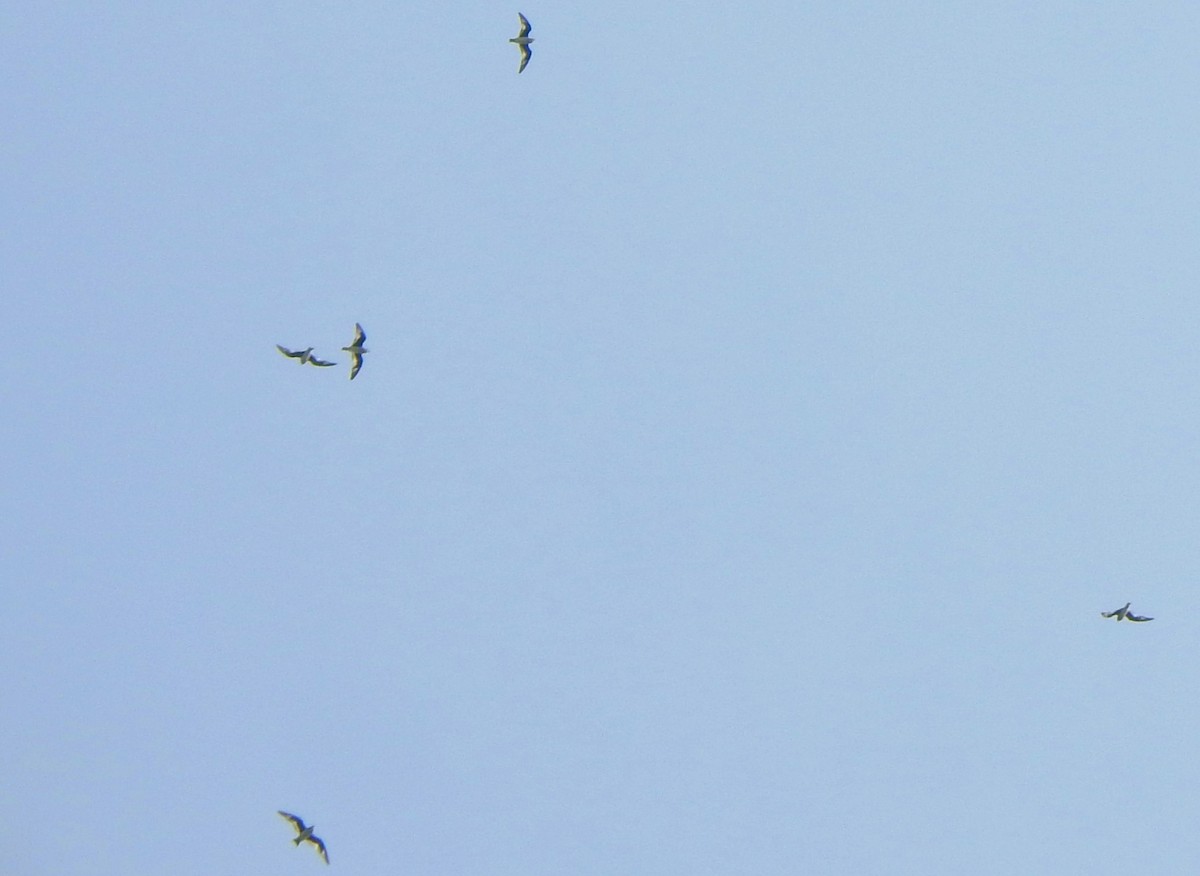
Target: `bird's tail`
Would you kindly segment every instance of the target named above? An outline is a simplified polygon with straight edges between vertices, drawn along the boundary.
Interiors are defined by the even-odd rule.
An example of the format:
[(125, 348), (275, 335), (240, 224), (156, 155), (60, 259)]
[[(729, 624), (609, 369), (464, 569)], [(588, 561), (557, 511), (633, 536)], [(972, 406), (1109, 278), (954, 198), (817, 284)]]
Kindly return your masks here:
[(297, 837), (293, 839), (294, 844), (298, 846), (302, 841), (301, 837), (297, 836)]

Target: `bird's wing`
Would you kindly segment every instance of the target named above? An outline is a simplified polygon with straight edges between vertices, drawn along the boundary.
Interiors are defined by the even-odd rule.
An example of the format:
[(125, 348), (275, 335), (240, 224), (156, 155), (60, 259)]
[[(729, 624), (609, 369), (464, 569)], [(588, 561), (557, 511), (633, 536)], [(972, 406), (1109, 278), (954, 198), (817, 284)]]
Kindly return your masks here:
[(320, 367), (327, 367), (336, 365), (336, 362), (321, 360), (315, 357), (310, 357), (309, 362), (311, 364)]
[(360, 370), (362, 366), (363, 360), (361, 354), (353, 353), (352, 356), (352, 366), (349, 379), (353, 380)]
[(356, 333), (355, 338), (352, 344), (354, 346), (360, 346), (365, 343), (366, 336), (360, 324), (356, 323)]
[(326, 864), (329, 864), (329, 858), (324, 842), (318, 837), (314, 836), (310, 836), (307, 841), (313, 844), (318, 852), (324, 860)]
[(1138, 622), (1144, 622), (1153, 620), (1153, 618), (1145, 616), (1139, 616), (1132, 614), (1127, 614), (1126, 619), (1131, 621)]
[(279, 810), (278, 814), (291, 823), (298, 833), (303, 831), (306, 827), (302, 819), (292, 814)]
[(276, 346), (279, 351), (284, 355), (291, 358), (297, 358), (302, 356), (304, 354), (301, 352), (295, 352), (288, 349), (282, 346), (277, 344)]
[(518, 46), (521, 52), (521, 60), (518, 71), (519, 74), (525, 69), (531, 57), (531, 50), (528, 45), (518, 44)]
[(1110, 612), (1100, 612), (1101, 616), (1106, 618), (1110, 618), (1116, 615), (1118, 611), (1112, 611)]
[(523, 14), (519, 12), (518, 15), (521, 23), (518, 37), (527, 37), (532, 29), (529, 21)]

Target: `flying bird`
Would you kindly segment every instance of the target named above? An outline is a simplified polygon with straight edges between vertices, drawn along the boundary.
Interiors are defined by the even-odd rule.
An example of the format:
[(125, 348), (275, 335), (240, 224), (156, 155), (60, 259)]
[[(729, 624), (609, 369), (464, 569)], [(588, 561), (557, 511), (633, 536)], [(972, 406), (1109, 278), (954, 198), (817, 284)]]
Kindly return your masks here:
[(286, 357), (298, 359), (300, 364), (309, 364), (320, 367), (330, 367), (337, 363), (322, 360), (312, 355), (312, 346), (302, 351), (292, 351), (282, 346), (277, 344), (276, 347)]
[(317, 851), (328, 865), (329, 859), (325, 845), (321, 839), (313, 834), (314, 827), (305, 825), (301, 818), (283, 811), (278, 811), (279, 815), (291, 823), (298, 834), (293, 840), (294, 844), (298, 846), (302, 842), (308, 842), (314, 845)]
[(349, 379), (353, 380), (360, 370), (363, 362), (362, 355), (370, 351), (363, 347), (366, 337), (361, 325), (356, 323), (356, 334), (354, 339), (350, 345), (341, 349), (350, 353), (352, 358), (352, 364)]
[(1107, 618), (1115, 617), (1118, 621), (1127, 620), (1134, 622), (1144, 622), (1154, 620), (1151, 617), (1141, 616), (1133, 614), (1129, 610), (1131, 603), (1127, 602), (1123, 607), (1109, 612), (1101, 612), (1101, 616)]
[(531, 29), (530, 23), (523, 14), (518, 13), (520, 21), (520, 27), (518, 36), (509, 40), (512, 43), (517, 44), (521, 54), (521, 60), (518, 71), (519, 74), (524, 70), (531, 57), (531, 49), (529, 45), (535, 39), (529, 36)]

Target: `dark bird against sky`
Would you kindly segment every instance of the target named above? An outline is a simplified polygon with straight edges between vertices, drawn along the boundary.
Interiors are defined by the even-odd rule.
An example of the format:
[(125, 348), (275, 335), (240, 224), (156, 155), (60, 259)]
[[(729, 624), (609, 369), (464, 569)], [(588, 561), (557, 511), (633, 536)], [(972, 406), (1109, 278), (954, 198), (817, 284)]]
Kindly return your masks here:
[(360, 324), (356, 324), (356, 333), (351, 345), (342, 348), (342, 350), (350, 353), (352, 358), (352, 366), (349, 379), (353, 380), (360, 370), (363, 362), (363, 354), (370, 352), (363, 345), (367, 337)]
[(321, 839), (313, 834), (314, 827), (305, 825), (302, 819), (297, 816), (280, 810), (278, 814), (291, 823), (297, 832), (297, 836), (292, 840), (297, 847), (302, 842), (308, 842), (314, 845), (317, 851), (328, 865), (329, 859), (325, 845)]
[(1107, 618), (1115, 617), (1118, 621), (1127, 620), (1134, 622), (1144, 622), (1154, 620), (1150, 617), (1136, 615), (1128, 611), (1131, 603), (1127, 602), (1123, 607), (1114, 610), (1110, 612), (1101, 612), (1101, 616)]
[(521, 54), (521, 60), (518, 73), (523, 72), (531, 57), (531, 49), (529, 44), (533, 42), (535, 38), (530, 37), (531, 26), (529, 22), (522, 13), (518, 13), (520, 21), (520, 27), (518, 36), (509, 40), (511, 42), (517, 44)]
[(282, 354), (290, 358), (298, 359), (300, 364), (309, 364), (320, 367), (327, 367), (337, 364), (333, 362), (322, 360), (312, 355), (312, 346), (302, 351), (293, 351), (277, 344), (276, 347)]

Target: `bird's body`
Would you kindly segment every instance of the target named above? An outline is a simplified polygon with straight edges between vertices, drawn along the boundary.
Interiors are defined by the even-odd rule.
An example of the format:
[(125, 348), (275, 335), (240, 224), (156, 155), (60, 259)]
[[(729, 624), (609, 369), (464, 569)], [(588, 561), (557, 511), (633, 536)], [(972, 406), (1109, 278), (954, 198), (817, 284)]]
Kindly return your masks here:
[(308, 364), (320, 367), (329, 367), (337, 363), (322, 360), (312, 355), (312, 347), (298, 351), (293, 351), (277, 344), (276, 347), (286, 357), (297, 359), (301, 365)]
[(293, 839), (294, 845), (299, 846), (301, 842), (308, 842), (314, 845), (317, 852), (328, 865), (329, 859), (325, 845), (322, 840), (313, 833), (315, 827), (304, 824), (303, 819), (281, 810), (277, 813), (291, 823), (297, 832), (297, 836)]
[(1153, 618), (1144, 616), (1135, 615), (1129, 611), (1131, 603), (1127, 602), (1123, 607), (1114, 610), (1110, 612), (1101, 612), (1101, 616), (1107, 618), (1116, 618), (1118, 622), (1122, 620), (1128, 620), (1132, 622), (1145, 622), (1153, 620)]
[(508, 41), (517, 45), (521, 53), (521, 59), (518, 71), (519, 74), (524, 70), (531, 57), (531, 49), (529, 44), (533, 42), (534, 38), (530, 37), (531, 26), (529, 22), (523, 14), (519, 13), (520, 26), (518, 36)]
[(349, 379), (353, 380), (361, 369), (363, 362), (363, 354), (369, 352), (363, 345), (367, 337), (360, 324), (356, 324), (356, 333), (351, 345), (342, 348), (342, 350), (350, 353), (352, 358), (352, 364)]

